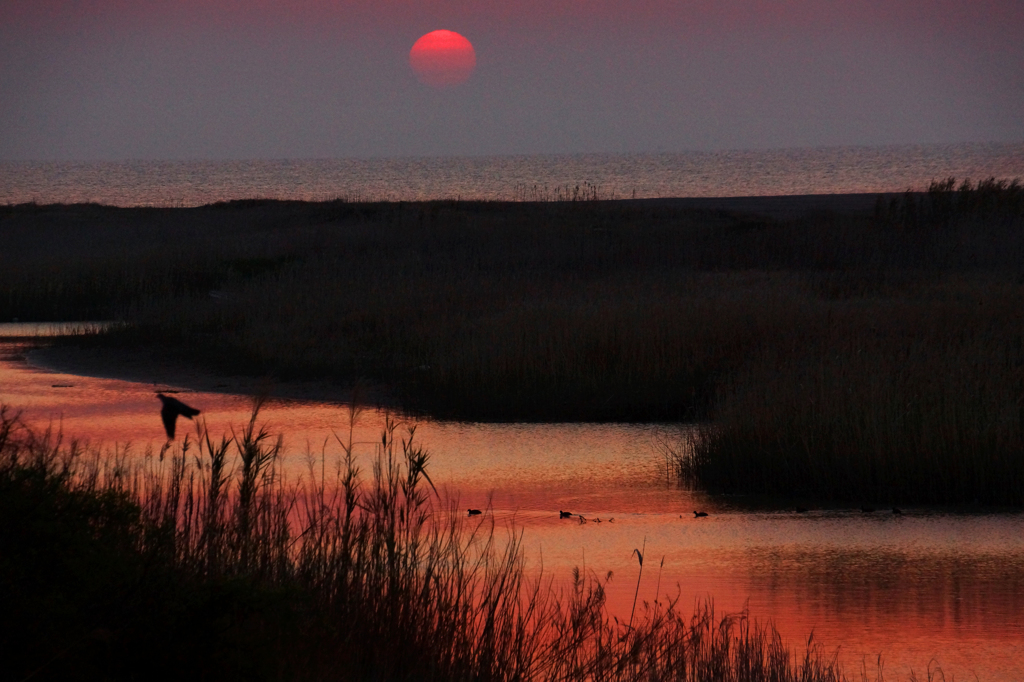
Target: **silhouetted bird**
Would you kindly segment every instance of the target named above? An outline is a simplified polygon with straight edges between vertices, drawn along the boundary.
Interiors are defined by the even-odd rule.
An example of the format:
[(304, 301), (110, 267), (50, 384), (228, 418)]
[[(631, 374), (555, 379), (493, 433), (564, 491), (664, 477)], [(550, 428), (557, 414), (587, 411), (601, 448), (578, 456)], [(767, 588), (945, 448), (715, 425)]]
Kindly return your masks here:
[(564, 519), (565, 518), (570, 518), (574, 515), (570, 512), (560, 510), (559, 514), (560, 518)]
[(200, 410), (191, 407), (172, 397), (166, 396), (161, 393), (157, 393), (157, 397), (162, 401), (161, 417), (169, 440), (173, 440), (175, 435), (176, 420), (179, 415), (183, 416), (191, 420), (193, 416), (200, 414)]
[(482, 514), (482, 511), (478, 509), (468, 509), (468, 516), (473, 516)]
[(700, 518), (709, 516), (708, 515), (708, 513), (702, 511), (698, 511), (694, 511), (695, 518)]

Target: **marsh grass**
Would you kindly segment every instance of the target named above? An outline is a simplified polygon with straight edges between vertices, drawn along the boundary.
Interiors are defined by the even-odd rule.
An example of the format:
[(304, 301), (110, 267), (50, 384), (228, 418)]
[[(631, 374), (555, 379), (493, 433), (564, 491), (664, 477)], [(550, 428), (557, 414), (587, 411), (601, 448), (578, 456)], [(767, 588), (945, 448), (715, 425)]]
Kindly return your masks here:
[(689, 430), (669, 447), (682, 480), (708, 490), (866, 502), (878, 505), (917, 504), (960, 506), (980, 504), (1021, 506), (1024, 502), (1024, 380), (1024, 294), (1019, 287), (960, 283), (929, 292), (928, 297), (877, 303), (864, 312), (836, 305), (823, 325), (803, 327), (797, 354), (765, 349), (720, 386), (712, 420)]
[[(875, 296), (859, 302), (860, 311), (846, 306), (830, 306), (825, 327), (812, 328), (797, 357), (762, 352), (721, 387), (711, 423), (690, 431), (674, 450), (679, 475), (689, 483), (716, 490), (803, 496), (829, 500), (858, 500), (877, 504), (1024, 505), (1024, 300), (1024, 256), (1019, 239), (1024, 229), (1024, 189), (1018, 181), (985, 180), (974, 185), (949, 179), (932, 184), (926, 193), (905, 195), (877, 205), (876, 225), (909, 236), (933, 256), (927, 272), (904, 271), (898, 295)], [(1018, 264), (999, 267), (995, 251), (1011, 253)]]
[(811, 489), (855, 501), (876, 497), (908, 502), (1021, 504), (1015, 460), (1019, 459), (1024, 286), (1024, 193), (1019, 182), (948, 180), (920, 192), (881, 198), (874, 213), (814, 212), (787, 220), (692, 208), (670, 201), (604, 201), (584, 186), (577, 201), (376, 203), (243, 201), (190, 209), (119, 209), (95, 207), (0, 207), (0, 316), (62, 315), (124, 320), (126, 324), (90, 342), (117, 348), (154, 347), (217, 371), (380, 387), (388, 399), (409, 412), (465, 420), (673, 421), (708, 420), (693, 460), (679, 460), (707, 489), (783, 493)]
[(582, 184), (565, 184), (552, 187), (545, 185), (519, 183), (514, 186), (512, 194), (513, 200), (521, 202), (566, 202), (612, 200), (616, 198), (613, 193), (603, 192), (598, 185), (586, 181)]
[(1011, 181), (989, 178), (973, 184), (970, 180), (964, 180), (958, 184), (955, 178), (951, 177), (941, 181), (933, 181), (925, 193), (906, 192), (903, 196), (878, 200), (875, 211), (876, 219), (891, 226), (907, 229), (925, 229), (948, 228), (959, 223), (980, 227), (1002, 221), (1013, 223), (1019, 220), (1024, 209), (1024, 186), (1019, 179)]
[(249, 422), (232, 435), (216, 439), (202, 428), (179, 447), (137, 457), (123, 449), (104, 457), (50, 432), (37, 434), (23, 427), (7, 408), (0, 409), (0, 587), (6, 615), (0, 623), (4, 673), (10, 679), (72, 679), (607, 680), (840, 680), (839, 665), (811, 640), (802, 656), (794, 657), (770, 625), (754, 623), (746, 613), (717, 617), (710, 603), (698, 606), (691, 617), (681, 615), (674, 600), (644, 602), (635, 623), (625, 624), (608, 615), (602, 581), (576, 571), (564, 590), (542, 575), (527, 575), (519, 530), (502, 537), (491, 524), (467, 521), (452, 505), (439, 499), (426, 481), (427, 453), (389, 421), (366, 477), (353, 456), (351, 438), (338, 437), (339, 455), (334, 467), (312, 458), (307, 478), (286, 481), (280, 467), (280, 442), (258, 424), (258, 402)]

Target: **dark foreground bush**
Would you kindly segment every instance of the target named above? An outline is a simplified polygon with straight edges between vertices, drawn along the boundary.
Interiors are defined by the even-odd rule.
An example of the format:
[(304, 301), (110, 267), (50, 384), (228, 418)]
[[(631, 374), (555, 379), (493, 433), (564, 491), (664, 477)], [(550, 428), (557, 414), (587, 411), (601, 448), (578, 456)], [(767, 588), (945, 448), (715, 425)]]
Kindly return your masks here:
[(392, 426), (384, 431), (370, 478), (363, 479), (344, 441), (336, 477), (324, 478), (322, 462), (311, 464), (309, 477), (297, 484), (284, 480), (277, 459), (279, 445), (253, 420), (235, 437), (215, 440), (208, 434), (138, 462), (122, 453), (102, 458), (48, 434), (32, 434), (3, 410), (0, 431), (0, 654), (5, 679), (411, 680), (842, 680), (836, 661), (810, 642), (805, 655), (794, 658), (771, 627), (758, 625), (743, 614), (718, 619), (709, 605), (684, 618), (672, 602), (649, 605), (631, 627), (608, 616), (600, 581), (578, 575), (564, 591), (525, 575), (518, 534), (501, 543), (487, 525), (467, 524), (459, 513), (437, 503), (426, 473), (427, 454), (408, 437), (399, 441)]

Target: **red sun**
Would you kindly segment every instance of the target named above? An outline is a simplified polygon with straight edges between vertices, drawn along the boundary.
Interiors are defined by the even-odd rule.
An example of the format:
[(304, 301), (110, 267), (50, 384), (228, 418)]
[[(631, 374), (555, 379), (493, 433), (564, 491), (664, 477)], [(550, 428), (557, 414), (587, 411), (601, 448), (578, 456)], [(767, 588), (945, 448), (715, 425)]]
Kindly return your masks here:
[(449, 87), (461, 84), (469, 78), (476, 65), (476, 56), (474, 48), (468, 39), (456, 32), (447, 30), (436, 30), (422, 36), (413, 44), (409, 55), (410, 65), (422, 82), (433, 87)]

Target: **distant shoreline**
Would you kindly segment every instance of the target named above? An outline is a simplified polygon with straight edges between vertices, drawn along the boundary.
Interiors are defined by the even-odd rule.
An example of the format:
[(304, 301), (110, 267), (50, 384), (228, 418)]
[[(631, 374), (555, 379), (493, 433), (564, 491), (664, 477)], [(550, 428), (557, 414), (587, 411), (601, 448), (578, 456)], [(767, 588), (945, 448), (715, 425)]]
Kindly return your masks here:
[[(632, 203), (703, 210), (717, 210), (748, 214), (758, 214), (781, 220), (794, 219), (813, 212), (829, 212), (837, 214), (854, 214), (867, 215), (872, 213), (879, 199), (887, 200), (901, 196), (904, 193), (849, 193), (847, 194), (812, 194), (695, 198), (674, 198), (621, 200), (626, 203)], [(924, 194), (920, 192), (910, 192), (911, 195)]]
[(296, 199), (248, 198), (225, 200), (194, 206), (165, 207), (142, 204), (127, 206), (89, 202), (27, 203), (3, 203), (0, 207), (8, 210), (43, 209), (66, 209), (90, 207), (98, 209), (121, 211), (191, 211), (215, 208), (250, 208), (262, 205), (279, 207), (290, 205), (298, 207), (339, 204), (358, 206), (363, 205), (421, 205), (438, 204), (485, 205), (491, 207), (507, 204), (511, 206), (551, 205), (583, 203), (592, 206), (605, 204), (611, 207), (656, 207), (660, 209), (687, 209), (759, 215), (780, 220), (796, 219), (812, 213), (825, 212), (846, 215), (871, 215), (879, 199), (889, 200), (905, 196), (920, 196), (927, 192), (869, 192), (865, 193), (775, 195), (748, 196), (640, 198), (527, 201), (460, 199), (353, 201), (342, 199), (320, 201)]

